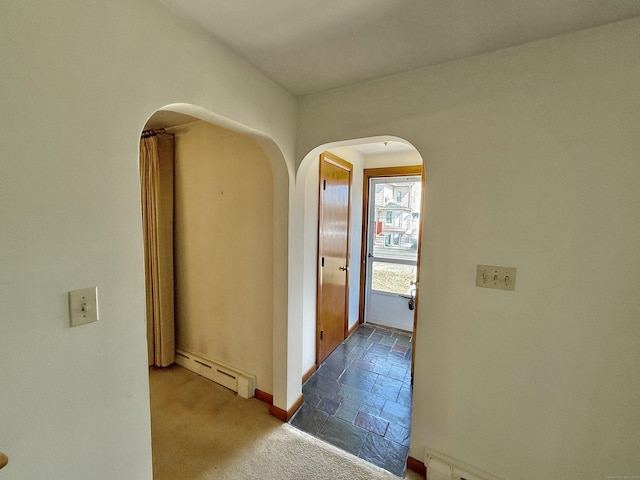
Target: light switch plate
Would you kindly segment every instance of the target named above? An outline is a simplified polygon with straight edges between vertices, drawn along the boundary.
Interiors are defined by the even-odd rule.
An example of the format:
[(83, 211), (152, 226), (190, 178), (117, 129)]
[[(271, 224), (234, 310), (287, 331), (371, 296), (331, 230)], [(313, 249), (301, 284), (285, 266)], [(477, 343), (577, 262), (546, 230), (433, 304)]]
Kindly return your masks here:
[(99, 319), (98, 306), (98, 291), (97, 287), (83, 288), (68, 292), (70, 325), (72, 327), (94, 322)]
[(514, 291), (515, 290), (516, 274), (516, 267), (508, 267), (485, 265), (477, 265), (476, 286), (485, 288), (489, 288)]

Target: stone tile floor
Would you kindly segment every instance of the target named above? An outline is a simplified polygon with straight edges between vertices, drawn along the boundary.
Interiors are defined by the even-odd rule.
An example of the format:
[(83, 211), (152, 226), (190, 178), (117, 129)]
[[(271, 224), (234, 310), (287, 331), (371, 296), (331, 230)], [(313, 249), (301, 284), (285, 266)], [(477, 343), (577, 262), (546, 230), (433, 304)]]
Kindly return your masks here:
[(293, 426), (383, 468), (400, 477), (404, 477), (409, 444), (412, 394), (411, 377), (411, 334), (401, 331), (365, 324), (359, 326), (353, 334), (332, 352), (303, 386), (304, 404), (289, 422)]

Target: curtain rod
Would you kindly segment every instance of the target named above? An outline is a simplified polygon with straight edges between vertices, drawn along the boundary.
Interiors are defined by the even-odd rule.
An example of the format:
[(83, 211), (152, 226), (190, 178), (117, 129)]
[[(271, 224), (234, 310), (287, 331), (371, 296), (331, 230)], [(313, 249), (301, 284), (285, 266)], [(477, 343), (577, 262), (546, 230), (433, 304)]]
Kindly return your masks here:
[(156, 136), (158, 134), (162, 134), (167, 133), (165, 128), (160, 128), (156, 129), (152, 129), (144, 130), (141, 134), (141, 138), (147, 138), (152, 136)]

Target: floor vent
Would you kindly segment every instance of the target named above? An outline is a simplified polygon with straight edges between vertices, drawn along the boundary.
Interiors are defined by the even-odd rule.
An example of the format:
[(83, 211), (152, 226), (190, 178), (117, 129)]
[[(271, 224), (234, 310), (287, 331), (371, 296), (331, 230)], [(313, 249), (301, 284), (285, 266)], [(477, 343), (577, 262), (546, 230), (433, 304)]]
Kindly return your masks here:
[(425, 465), (427, 469), (427, 480), (506, 480), (502, 478), (463, 463), (446, 455), (427, 448), (425, 450)]
[(250, 398), (254, 396), (255, 390), (256, 380), (255, 376), (224, 364), (177, 348), (176, 353), (175, 363), (202, 376), (236, 392), (243, 398)]

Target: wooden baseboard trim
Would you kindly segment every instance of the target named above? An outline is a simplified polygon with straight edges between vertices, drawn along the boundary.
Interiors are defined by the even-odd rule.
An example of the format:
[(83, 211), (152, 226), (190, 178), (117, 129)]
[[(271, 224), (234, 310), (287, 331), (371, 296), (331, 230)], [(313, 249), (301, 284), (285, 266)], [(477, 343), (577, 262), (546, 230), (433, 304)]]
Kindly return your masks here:
[(352, 327), (348, 329), (347, 334), (347, 338), (360, 326), (361, 322), (359, 319)]
[(255, 389), (254, 395), (256, 399), (257, 399), (270, 405), (273, 405), (273, 395), (270, 394), (262, 391), (258, 389)]
[(269, 410), (270, 414), (275, 417), (284, 422), (287, 422), (296, 412), (302, 405), (304, 399), (302, 394), (299, 399), (286, 411), (274, 405), (271, 406)]
[(409, 456), (407, 459), (407, 467), (408, 469), (421, 475), (426, 478), (426, 468), (425, 464), (421, 461)]
[(315, 373), (317, 369), (317, 365), (314, 364), (303, 376), (302, 378), (302, 382), (303, 384)]

